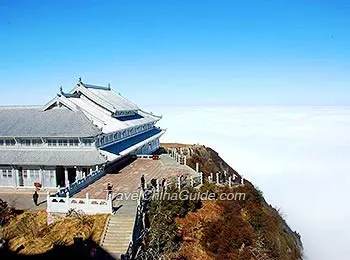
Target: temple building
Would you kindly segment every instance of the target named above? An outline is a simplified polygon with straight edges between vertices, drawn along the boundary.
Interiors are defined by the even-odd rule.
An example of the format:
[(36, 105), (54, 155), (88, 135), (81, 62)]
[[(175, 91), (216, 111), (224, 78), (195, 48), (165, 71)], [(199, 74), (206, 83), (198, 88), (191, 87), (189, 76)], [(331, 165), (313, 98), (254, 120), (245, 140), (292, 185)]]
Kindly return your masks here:
[(80, 80), (69, 93), (62, 92), (62, 88), (56, 97), (43, 106), (28, 106), (0, 107), (0, 187), (33, 187), (35, 183), (40, 183), (43, 188), (50, 188), (63, 187), (80, 179), (94, 171), (116, 162), (127, 155), (138, 154), (151, 154), (159, 148), (159, 139), (166, 131), (154, 126), (162, 118), (142, 110), (135, 104), (118, 94), (109, 87), (105, 87), (86, 84)]

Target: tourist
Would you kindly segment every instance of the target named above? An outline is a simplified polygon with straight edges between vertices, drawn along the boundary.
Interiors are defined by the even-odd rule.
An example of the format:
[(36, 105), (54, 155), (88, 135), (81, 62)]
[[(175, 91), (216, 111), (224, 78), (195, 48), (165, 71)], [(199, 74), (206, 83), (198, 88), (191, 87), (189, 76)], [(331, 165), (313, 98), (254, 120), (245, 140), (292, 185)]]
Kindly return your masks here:
[(164, 178), (163, 177), (161, 185), (162, 187), (163, 192), (165, 192), (166, 186), (166, 179)]
[(237, 177), (237, 175), (235, 174), (233, 174), (232, 177), (233, 182), (235, 182), (235, 181)]
[(107, 198), (108, 200), (111, 194), (112, 196), (112, 193), (113, 185), (110, 183), (108, 183), (107, 186)]
[(145, 179), (143, 174), (141, 177), (141, 187), (144, 192), (145, 189)]
[(39, 196), (36, 190), (33, 195), (33, 200), (35, 205), (38, 206), (38, 198)]

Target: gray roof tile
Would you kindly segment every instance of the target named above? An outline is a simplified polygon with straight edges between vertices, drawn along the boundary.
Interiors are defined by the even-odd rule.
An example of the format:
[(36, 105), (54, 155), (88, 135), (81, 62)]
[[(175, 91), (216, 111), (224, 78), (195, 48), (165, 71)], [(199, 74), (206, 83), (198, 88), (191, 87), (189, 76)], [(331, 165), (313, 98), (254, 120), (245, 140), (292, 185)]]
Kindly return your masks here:
[(56, 108), (49, 110), (43, 111), (41, 107), (0, 107), (0, 137), (88, 137), (97, 135), (102, 132), (80, 111), (75, 112), (71, 111), (66, 108)]
[(66, 166), (88, 166), (102, 164), (107, 161), (99, 152), (97, 149), (60, 149), (18, 149), (10, 148), (8, 149), (0, 149), (0, 165), (35, 165)]

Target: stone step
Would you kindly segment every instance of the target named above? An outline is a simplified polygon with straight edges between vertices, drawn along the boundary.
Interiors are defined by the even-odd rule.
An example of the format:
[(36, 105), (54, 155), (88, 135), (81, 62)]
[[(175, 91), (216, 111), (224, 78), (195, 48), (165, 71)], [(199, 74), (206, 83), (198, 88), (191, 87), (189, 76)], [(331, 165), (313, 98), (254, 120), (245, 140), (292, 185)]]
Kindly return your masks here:
[(110, 233), (110, 232), (106, 234), (105, 237), (106, 238), (110, 238), (125, 237), (131, 237), (132, 233), (123, 233), (125, 234), (121, 233)]
[(103, 243), (110, 242), (118, 242), (122, 243), (127, 242), (131, 240), (131, 237), (118, 237), (120, 238), (112, 237), (106, 237), (103, 241)]
[(109, 243), (102, 247), (106, 250), (117, 252), (118, 252), (122, 253), (127, 251), (129, 244), (125, 244), (119, 245), (111, 243)]
[(135, 218), (129, 216), (124, 218), (120, 217), (121, 218), (117, 217), (119, 218), (110, 218), (109, 222), (118, 222), (123, 221), (121, 222), (127, 221), (125, 222), (131, 221), (135, 221)]
[(109, 222), (110, 223), (125, 222), (134, 222), (135, 220), (135, 218), (117, 218), (113, 219), (111, 218)]
[(133, 226), (134, 224), (134, 222), (127, 222), (122, 221), (118, 222), (109, 222), (108, 225), (111, 226)]
[(130, 230), (126, 231), (123, 232), (118, 230), (119, 231), (113, 230), (108, 230), (110, 231), (106, 232), (105, 237), (109, 236), (116, 237), (122, 237), (131, 236), (132, 234), (132, 232)]
[(133, 220), (120, 220), (110, 221), (107, 223), (111, 224), (115, 224), (124, 223), (131, 224), (135, 223), (135, 222), (134, 218)]
[(125, 253), (127, 251), (129, 244), (125, 245), (118, 245), (112, 244), (108, 244), (101, 247), (108, 252), (112, 251), (110, 252), (114, 252)]
[(130, 233), (133, 229), (134, 225), (108, 225), (107, 230), (107, 231), (112, 230), (123, 232), (130, 231)]
[(122, 241), (127, 240), (131, 240), (132, 236), (131, 235), (119, 236), (109, 235), (107, 236), (107, 235), (105, 236), (103, 241), (105, 242), (105, 241), (109, 240), (113, 241), (118, 240)]
[(129, 226), (108, 226), (106, 231), (108, 232), (111, 231), (124, 232), (132, 232), (133, 228), (133, 225)]

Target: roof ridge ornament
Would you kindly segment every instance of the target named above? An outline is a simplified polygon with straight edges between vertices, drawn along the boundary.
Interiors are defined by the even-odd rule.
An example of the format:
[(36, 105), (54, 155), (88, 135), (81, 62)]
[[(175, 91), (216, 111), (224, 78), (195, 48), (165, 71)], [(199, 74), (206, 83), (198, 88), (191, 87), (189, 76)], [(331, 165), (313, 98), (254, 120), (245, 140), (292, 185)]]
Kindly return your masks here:
[(112, 84), (108, 83), (108, 90), (111, 90), (111, 86), (110, 85)]
[(63, 94), (64, 94), (63, 89), (62, 85), (61, 87), (60, 85), (60, 93)]
[(82, 83), (82, 80), (80, 76), (78, 79), (78, 83)]

